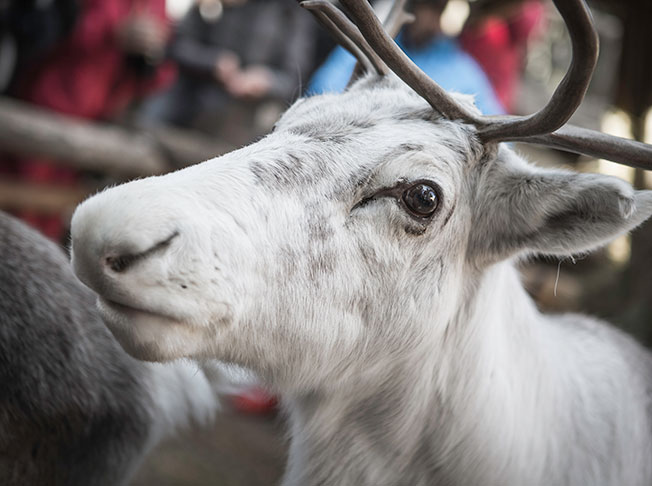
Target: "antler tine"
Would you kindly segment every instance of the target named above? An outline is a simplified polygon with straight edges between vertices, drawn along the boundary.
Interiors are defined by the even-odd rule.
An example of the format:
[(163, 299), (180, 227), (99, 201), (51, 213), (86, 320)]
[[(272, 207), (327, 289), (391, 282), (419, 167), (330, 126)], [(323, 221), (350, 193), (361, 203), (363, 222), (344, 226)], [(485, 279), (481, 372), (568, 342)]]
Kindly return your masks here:
[(395, 38), (406, 23), (410, 23), (414, 21), (414, 15), (406, 11), (405, 6), (408, 0), (396, 0), (393, 4), (391, 9), (383, 23), (384, 28), (390, 37)]
[(385, 75), (388, 71), (387, 66), (371, 48), (358, 29), (344, 14), (327, 1), (323, 0), (307, 0), (300, 2), (300, 6), (312, 12), (324, 27), (333, 35), (340, 45), (341, 45), (354, 55), (360, 64), (363, 65), (366, 71), (374, 71), (380, 75)]
[(639, 142), (572, 125), (566, 125), (553, 133), (527, 137), (521, 139), (518, 141), (532, 143), (600, 158), (604, 158), (628, 166), (652, 171), (652, 145)]
[(393, 72), (397, 74), (400, 78), (447, 118), (452, 119), (459, 119), (476, 124), (481, 124), (481, 120), (455, 101), (449, 94), (433, 81), (411, 61), (407, 55), (400, 49), (384, 29), (368, 2), (364, 0), (340, 0), (350, 14), (361, 33), (377, 54)]
[(583, 0), (554, 0), (555, 5), (567, 26), (571, 39), (573, 54), (571, 64), (565, 76), (553, 94), (547, 105), (534, 114), (523, 117), (502, 117), (484, 118), (483, 125), (479, 127), (479, 136), (484, 142), (514, 140), (552, 132), (563, 126), (581, 104), (591, 79), (598, 58), (598, 38), (593, 23), (591, 13)]
[[(383, 23), (383, 27), (391, 38), (395, 38), (405, 24), (414, 21), (414, 16), (406, 11), (405, 6), (408, 0), (395, 0)], [(350, 84), (361, 76), (366, 70), (359, 62), (355, 67), (348, 84)]]

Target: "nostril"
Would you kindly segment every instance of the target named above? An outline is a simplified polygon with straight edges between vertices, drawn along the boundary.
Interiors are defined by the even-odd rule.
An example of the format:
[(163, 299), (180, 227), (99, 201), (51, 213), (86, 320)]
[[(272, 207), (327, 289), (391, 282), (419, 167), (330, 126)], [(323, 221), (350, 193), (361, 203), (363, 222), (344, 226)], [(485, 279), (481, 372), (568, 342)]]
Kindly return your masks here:
[(119, 255), (112, 255), (105, 257), (104, 263), (108, 268), (117, 273), (123, 272), (140, 260), (145, 259), (162, 250), (168, 247), (174, 238), (180, 234), (178, 232), (174, 232), (171, 236), (140, 253)]
[(122, 272), (132, 265), (135, 261), (139, 259), (139, 255), (121, 255), (119, 256), (110, 256), (105, 258), (105, 264), (113, 271), (118, 273)]

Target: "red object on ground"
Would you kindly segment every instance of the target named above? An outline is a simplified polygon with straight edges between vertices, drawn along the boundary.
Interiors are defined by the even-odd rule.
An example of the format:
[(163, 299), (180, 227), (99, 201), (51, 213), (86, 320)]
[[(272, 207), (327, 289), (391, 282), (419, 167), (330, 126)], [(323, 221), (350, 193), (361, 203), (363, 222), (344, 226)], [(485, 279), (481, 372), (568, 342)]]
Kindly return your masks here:
[(277, 398), (266, 391), (259, 387), (252, 387), (230, 396), (231, 405), (238, 411), (246, 414), (263, 415), (270, 414), (275, 412), (278, 404)]

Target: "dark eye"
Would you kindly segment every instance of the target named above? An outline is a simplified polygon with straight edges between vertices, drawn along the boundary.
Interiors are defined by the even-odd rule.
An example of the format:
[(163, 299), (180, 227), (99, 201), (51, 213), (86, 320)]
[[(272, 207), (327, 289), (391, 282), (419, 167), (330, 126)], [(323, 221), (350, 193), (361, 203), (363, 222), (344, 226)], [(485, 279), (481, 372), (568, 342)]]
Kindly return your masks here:
[(437, 193), (434, 188), (427, 184), (423, 183), (419, 183), (408, 188), (403, 194), (402, 198), (408, 210), (420, 217), (427, 217), (433, 214), (438, 205), (438, 198)]

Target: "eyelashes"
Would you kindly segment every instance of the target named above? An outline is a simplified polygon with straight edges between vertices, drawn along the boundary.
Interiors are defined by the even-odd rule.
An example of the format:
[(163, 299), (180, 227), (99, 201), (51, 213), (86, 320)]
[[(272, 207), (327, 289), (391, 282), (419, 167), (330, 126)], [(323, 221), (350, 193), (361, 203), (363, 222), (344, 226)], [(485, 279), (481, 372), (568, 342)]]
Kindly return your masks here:
[(353, 206), (352, 211), (366, 206), (377, 199), (385, 197), (391, 197), (397, 200), (403, 209), (412, 217), (421, 221), (431, 219), (441, 205), (442, 197), (442, 192), (440, 186), (436, 183), (429, 180), (422, 179), (414, 181), (401, 181), (391, 187), (381, 189), (373, 194), (362, 199)]

